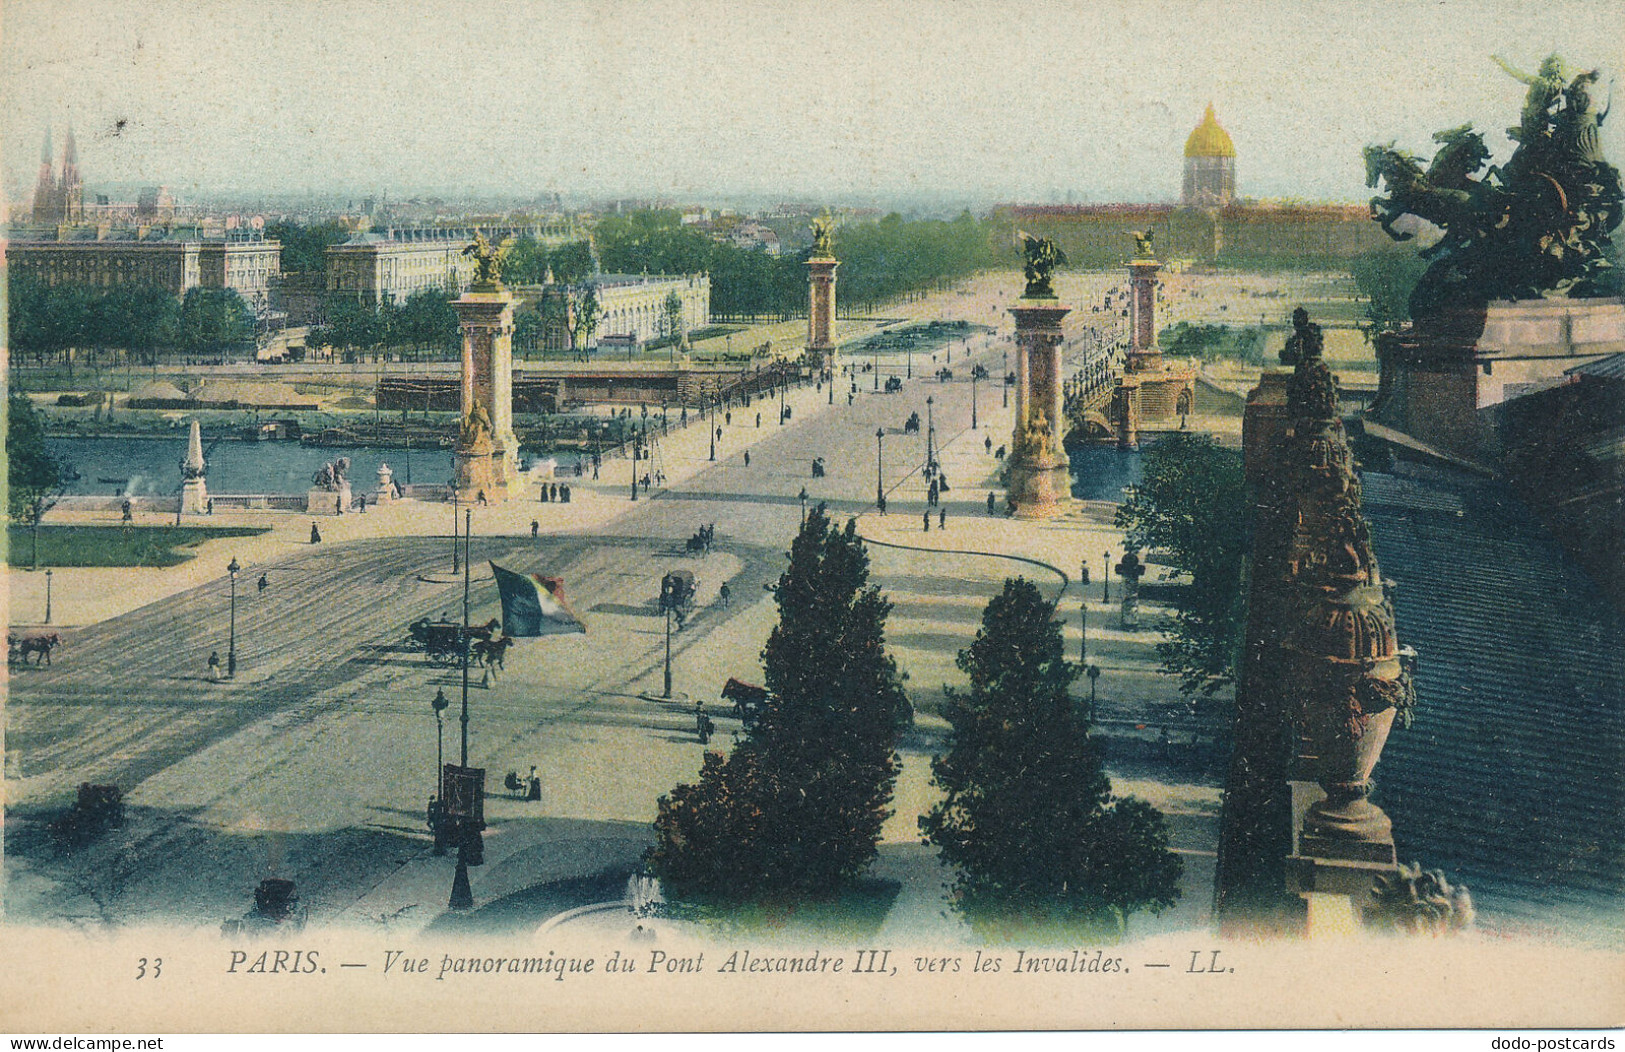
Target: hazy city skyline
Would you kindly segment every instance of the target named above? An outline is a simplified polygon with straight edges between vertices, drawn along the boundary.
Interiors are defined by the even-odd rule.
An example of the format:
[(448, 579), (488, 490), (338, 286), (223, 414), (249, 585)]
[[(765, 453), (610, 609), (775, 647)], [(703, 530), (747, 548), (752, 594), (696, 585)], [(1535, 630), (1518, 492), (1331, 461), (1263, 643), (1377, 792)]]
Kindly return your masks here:
[[(1432, 132), (1471, 120), (1501, 160), (1525, 89), (1490, 60), (1495, 54), (1528, 71), (1552, 50), (1612, 81), (1625, 66), (1625, 5), (1615, 1), (1393, 3), (1364, 8), (1330, 2), (1231, 4), (1193, 0), (1156, 11), (1127, 3), (939, 4), (547, 2), (505, 5), (478, 2), (190, 4), (92, 0), (64, 9), (42, 0), (8, 3), (0, 66), (8, 198), (27, 198), (46, 127), (75, 130), (86, 185), (164, 183), (183, 196), (324, 193), (646, 196), (695, 201), (734, 197), (870, 201), (1176, 201), (1181, 147), (1209, 100), (1236, 144), (1242, 196), (1363, 201), (1362, 145), (1391, 140), (1426, 156)], [(1619, 119), (1604, 123), (1604, 149), (1616, 159), (1625, 153)]]

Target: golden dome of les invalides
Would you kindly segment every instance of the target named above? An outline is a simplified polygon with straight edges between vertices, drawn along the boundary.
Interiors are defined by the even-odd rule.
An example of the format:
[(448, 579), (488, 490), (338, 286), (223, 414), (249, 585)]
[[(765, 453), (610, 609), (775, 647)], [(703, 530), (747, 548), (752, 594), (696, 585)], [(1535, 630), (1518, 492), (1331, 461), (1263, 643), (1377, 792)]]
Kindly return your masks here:
[(1213, 106), (1211, 101), (1207, 106), (1202, 122), (1190, 133), (1185, 145), (1184, 154), (1185, 158), (1208, 157), (1220, 157), (1233, 158), (1237, 155), (1229, 134), (1217, 123)]

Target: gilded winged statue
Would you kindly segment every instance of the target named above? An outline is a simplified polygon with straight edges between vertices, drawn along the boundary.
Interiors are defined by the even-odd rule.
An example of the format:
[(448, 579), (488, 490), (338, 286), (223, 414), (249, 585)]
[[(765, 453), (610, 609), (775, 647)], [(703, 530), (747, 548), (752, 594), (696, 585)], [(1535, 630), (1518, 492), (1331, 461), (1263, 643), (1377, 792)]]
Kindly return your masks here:
[(817, 257), (832, 257), (832, 241), (835, 222), (827, 211), (821, 215), (813, 218), (810, 227), (813, 235), (812, 256)]
[(475, 285), (499, 288), (502, 265), (515, 244), (514, 237), (506, 237), (497, 246), (492, 246), (482, 231), (475, 231), (474, 242), (463, 249), (463, 255), (473, 257), (476, 265)]
[(1046, 298), (1055, 296), (1050, 274), (1055, 266), (1068, 264), (1068, 260), (1063, 251), (1049, 237), (1037, 237), (1022, 231), (1016, 231), (1017, 242), (1023, 253), (1026, 286), (1023, 297)]

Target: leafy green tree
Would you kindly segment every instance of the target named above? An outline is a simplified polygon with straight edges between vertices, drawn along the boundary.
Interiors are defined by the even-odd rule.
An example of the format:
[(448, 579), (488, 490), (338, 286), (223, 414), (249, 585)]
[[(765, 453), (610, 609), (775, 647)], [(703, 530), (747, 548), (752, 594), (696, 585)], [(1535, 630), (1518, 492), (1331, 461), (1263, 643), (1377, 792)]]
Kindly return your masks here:
[(320, 224), (304, 225), (288, 222), (271, 223), (265, 229), (266, 239), (280, 241), (280, 269), (285, 272), (306, 273), (325, 273), (327, 249), (348, 239), (349, 231), (338, 221), (328, 221)]
[(1167, 669), (1181, 678), (1181, 692), (1211, 696), (1234, 680), (1244, 620), (1242, 568), (1250, 543), (1242, 459), (1239, 451), (1221, 448), (1207, 435), (1175, 433), (1153, 445), (1143, 457), (1143, 482), (1130, 487), (1128, 497), (1116, 512), (1116, 524), (1125, 531), (1126, 544), (1138, 550), (1159, 549), (1172, 565), (1172, 579), (1189, 579), (1189, 587), (1178, 590), (1178, 610), (1168, 640), (1157, 647)]
[(573, 298), (571, 317), (571, 333), (575, 350), (582, 355), (588, 353), (593, 338), (597, 331), (600, 318), (600, 306), (594, 288), (588, 287)]
[(254, 337), (254, 318), (248, 306), (235, 289), (195, 287), (188, 290), (181, 304), (179, 323), (179, 337), (182, 348), (189, 354), (206, 354), (219, 353), (252, 341)]
[(894, 659), (885, 650), (884, 627), (891, 605), (868, 581), (868, 555), (853, 522), (835, 529), (822, 504), (811, 512), (791, 548), (789, 565), (774, 590), (781, 617), (762, 653), (768, 700), (743, 741), (727, 757), (708, 755), (697, 784), (680, 785), (658, 802), (657, 841), (645, 860), (676, 893), (693, 898), (738, 901), (785, 893), (828, 893), (859, 874), (874, 857), (899, 765), (894, 745), (912, 715)]
[(591, 246), (584, 240), (559, 246), (550, 253), (549, 262), (555, 281), (564, 284), (572, 284), (579, 283), (592, 274), (594, 269)]
[(683, 316), (683, 301), (674, 291), (669, 293), (663, 302), (663, 318), (665, 335), (671, 339), (674, 346), (681, 346), (684, 335), (682, 330)]
[(954, 902), (974, 920), (1079, 922), (1121, 933), (1129, 914), (1145, 908), (1157, 913), (1177, 900), (1181, 860), (1168, 849), (1168, 834), (1161, 814), (1139, 799), (1114, 797), (1086, 720), (1068, 691), (1082, 667), (1064, 660), (1060, 622), (1033, 582), (1007, 578), (1002, 592), (987, 605), (974, 643), (958, 655), (957, 665), (969, 678), (968, 693), (950, 689), (944, 713), (951, 725), (948, 753), (933, 758), (934, 783), (946, 795), (920, 822), (921, 831), (955, 871)]
[(9, 394), (6, 435), (7, 469), (7, 513), (14, 523), (30, 522), (39, 502), (60, 485), (59, 465), (47, 450), (43, 425), (30, 400), (23, 394), (14, 391)]
[(517, 238), (502, 266), (502, 278), (507, 285), (535, 285), (544, 283), (548, 270), (549, 257), (546, 248), (533, 237), (527, 235)]

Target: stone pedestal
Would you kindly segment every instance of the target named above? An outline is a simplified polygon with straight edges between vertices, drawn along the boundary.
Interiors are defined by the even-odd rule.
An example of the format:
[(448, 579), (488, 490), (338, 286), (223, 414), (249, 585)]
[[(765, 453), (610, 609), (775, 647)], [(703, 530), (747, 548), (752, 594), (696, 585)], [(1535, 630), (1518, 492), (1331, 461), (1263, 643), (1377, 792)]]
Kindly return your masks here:
[(208, 499), (206, 480), (201, 476), (183, 480), (181, 496), (181, 513), (188, 515), (202, 515), (207, 513)]
[(833, 332), (835, 316), (835, 299), (836, 271), (840, 263), (832, 257), (815, 257), (807, 260), (809, 296), (809, 324), (807, 352), (820, 356), (825, 371), (833, 371), (835, 347)]
[(338, 490), (332, 490), (321, 488), (313, 488), (307, 491), (306, 502), (307, 513), (311, 515), (342, 515), (350, 508), (353, 497), (351, 486), (348, 481), (344, 481)]
[(395, 489), (393, 481), (393, 470), (384, 462), (377, 470), (377, 483), (374, 498), (374, 504), (388, 504), (395, 501)]
[(1061, 513), (1072, 504), (1069, 462), (1062, 445), (1063, 407), (1061, 348), (1062, 336), (1061, 321), (1071, 308), (1061, 306), (1054, 297), (1036, 298), (1022, 297), (1010, 311), (1016, 322), (1017, 409), (1008, 468), (1008, 499), (1016, 517), (1026, 519), (1049, 518)]
[(1148, 257), (1130, 261), (1130, 348), (1128, 352), (1126, 368), (1131, 372), (1145, 371), (1160, 366), (1161, 352), (1157, 342), (1155, 311), (1156, 279), (1161, 267), (1160, 261)]
[(492, 503), (506, 499), (508, 492), (498, 473), (498, 461), (489, 441), (457, 448), (454, 458), (454, 483), (459, 501), (470, 506), (483, 502)]
[(1562, 382), (1565, 371), (1599, 357), (1625, 351), (1625, 300), (1618, 298), (1496, 301), (1439, 312), (1379, 337), (1376, 344), (1380, 366), (1379, 391), (1366, 416), (1451, 456), (1491, 464), (1501, 453), (1492, 419), (1484, 411), (1525, 391)]
[[(461, 417), (465, 434), (460, 438), (455, 457), (460, 496), (470, 500), (481, 489), (490, 503), (520, 496), (524, 485), (517, 468), (519, 444), (512, 425), (512, 362), (513, 296), (499, 286), (488, 288), (475, 287), (454, 302), (463, 334), (461, 382)], [(481, 435), (485, 442), (475, 442), (469, 433), (471, 417), (483, 416), (482, 427), (488, 421), (488, 434)], [(485, 458), (482, 465), (464, 464), (464, 457)], [(462, 481), (465, 477), (474, 480), (465, 494)], [(483, 411), (475, 415), (476, 406)]]

